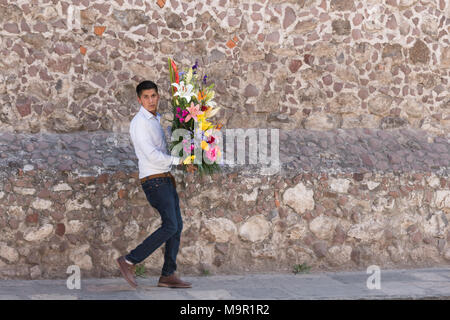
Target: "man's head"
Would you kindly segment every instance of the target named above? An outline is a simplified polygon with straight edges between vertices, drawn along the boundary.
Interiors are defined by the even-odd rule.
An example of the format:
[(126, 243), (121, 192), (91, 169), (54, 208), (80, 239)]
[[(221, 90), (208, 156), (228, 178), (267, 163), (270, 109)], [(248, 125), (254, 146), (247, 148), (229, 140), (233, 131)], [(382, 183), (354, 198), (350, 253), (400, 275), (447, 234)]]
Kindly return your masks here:
[(139, 103), (148, 111), (155, 115), (157, 110), (159, 99), (158, 89), (156, 84), (151, 81), (143, 81), (136, 87), (137, 97)]

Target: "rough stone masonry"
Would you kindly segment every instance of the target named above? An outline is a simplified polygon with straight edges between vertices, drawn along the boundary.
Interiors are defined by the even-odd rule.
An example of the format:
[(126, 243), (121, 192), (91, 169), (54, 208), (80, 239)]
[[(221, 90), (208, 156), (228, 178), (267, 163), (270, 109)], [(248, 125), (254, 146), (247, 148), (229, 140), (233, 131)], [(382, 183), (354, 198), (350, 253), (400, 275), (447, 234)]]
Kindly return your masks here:
[[(176, 172), (185, 224), (179, 258), (180, 273), (237, 273), (261, 271), (290, 272), (295, 264), (307, 263), (315, 270), (365, 270), (366, 266), (399, 267), (449, 265), (450, 259), (450, 172), (450, 97), (448, 90), (450, 66), (450, 2), (443, 0), (304, 0), (240, 1), (118, 0), (108, 1), (0, 0), (0, 269), (1, 278), (65, 278), (68, 265), (80, 265), (83, 276), (119, 276), (113, 260), (142, 240), (160, 224), (159, 215), (149, 206), (138, 183), (136, 159), (127, 134), (129, 122), (138, 109), (134, 88), (139, 81), (152, 78), (161, 86), (163, 127), (170, 125), (167, 58), (172, 56), (181, 67), (198, 63), (216, 85), (216, 100), (223, 108), (216, 118), (226, 128), (280, 128), (280, 171), (274, 175), (262, 176), (257, 165), (224, 166), (222, 174), (201, 178)], [(144, 263), (156, 275), (160, 271), (163, 255), (160, 249)]]
[[(184, 225), (179, 261), (182, 272), (198, 274), (203, 272), (230, 273), (265, 271), (288, 272), (297, 264), (305, 263), (318, 270), (345, 270), (363, 268), (375, 264), (385, 267), (435, 266), (450, 262), (450, 189), (450, 144), (447, 138), (407, 129), (396, 130), (360, 129), (317, 131), (300, 129), (293, 131), (282, 131), (280, 135), (280, 153), (281, 171), (272, 175), (258, 175), (258, 165), (224, 166), (222, 173), (202, 178), (177, 171), (176, 176)], [(0, 249), (0, 273), (2, 277), (36, 278), (64, 277), (68, 265), (80, 265), (84, 276), (107, 276), (118, 275), (114, 259), (135, 246), (160, 225), (159, 214), (149, 206), (138, 183), (137, 162), (127, 134), (98, 132), (65, 134), (1, 134)], [(145, 266), (157, 276), (163, 261), (162, 248), (145, 261)]]

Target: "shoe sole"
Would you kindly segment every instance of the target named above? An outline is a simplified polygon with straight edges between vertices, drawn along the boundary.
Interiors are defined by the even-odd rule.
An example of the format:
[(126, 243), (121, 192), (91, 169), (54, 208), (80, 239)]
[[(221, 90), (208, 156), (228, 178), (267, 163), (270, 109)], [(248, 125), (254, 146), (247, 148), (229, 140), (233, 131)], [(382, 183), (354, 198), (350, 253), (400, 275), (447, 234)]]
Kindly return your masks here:
[(119, 270), (120, 270), (123, 277), (128, 283), (128, 284), (134, 288), (137, 288), (137, 284), (135, 284), (129, 280), (126, 276), (126, 275), (122, 269), (122, 267), (119, 262), (120, 261), (116, 260), (117, 265), (119, 266)]
[(190, 286), (186, 286), (174, 285), (164, 284), (158, 283), (158, 287), (176, 288), (192, 288), (192, 286), (188, 285)]

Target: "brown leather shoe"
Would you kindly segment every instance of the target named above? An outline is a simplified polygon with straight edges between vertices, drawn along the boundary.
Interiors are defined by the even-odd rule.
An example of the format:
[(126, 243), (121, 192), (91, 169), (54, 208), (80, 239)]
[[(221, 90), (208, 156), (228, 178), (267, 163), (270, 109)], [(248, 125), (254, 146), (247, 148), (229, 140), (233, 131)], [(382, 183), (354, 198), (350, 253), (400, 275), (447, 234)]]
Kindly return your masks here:
[(137, 284), (135, 278), (135, 266), (130, 264), (125, 261), (125, 257), (121, 256), (116, 260), (117, 262), (122, 275), (125, 279), (133, 288), (137, 288)]
[(158, 283), (158, 287), (181, 288), (191, 288), (192, 284), (188, 282), (183, 281), (174, 274), (173, 274), (169, 276), (161, 276)]

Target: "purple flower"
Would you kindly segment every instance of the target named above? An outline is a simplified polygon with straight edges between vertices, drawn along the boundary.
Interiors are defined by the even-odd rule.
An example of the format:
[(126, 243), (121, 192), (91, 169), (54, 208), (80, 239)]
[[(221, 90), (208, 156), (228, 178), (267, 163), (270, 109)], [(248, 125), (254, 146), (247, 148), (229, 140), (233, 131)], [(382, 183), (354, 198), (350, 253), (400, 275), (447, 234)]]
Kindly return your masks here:
[(177, 107), (176, 111), (177, 109), (177, 113), (180, 113), (181, 111), (180, 107)]
[(185, 110), (183, 110), (182, 113), (182, 117), (184, 117), (189, 114), (189, 112)]
[(203, 78), (203, 82), (206, 86), (206, 82), (207, 76), (206, 74)]
[(198, 60), (196, 60), (195, 64), (192, 66), (193, 74), (197, 74), (198, 64)]
[(179, 120), (180, 122), (184, 122), (184, 118), (179, 118)]

